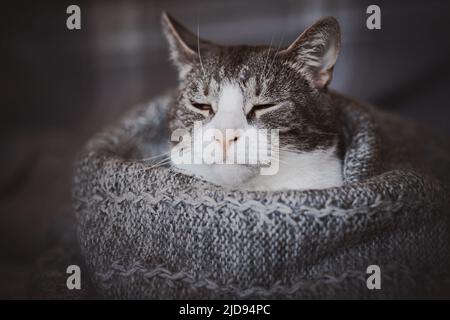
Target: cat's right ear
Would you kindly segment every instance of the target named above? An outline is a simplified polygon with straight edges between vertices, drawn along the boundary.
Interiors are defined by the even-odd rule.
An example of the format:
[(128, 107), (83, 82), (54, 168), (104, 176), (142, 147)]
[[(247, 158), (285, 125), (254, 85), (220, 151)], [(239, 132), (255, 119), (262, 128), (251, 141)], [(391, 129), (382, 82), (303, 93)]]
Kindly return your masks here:
[(326, 88), (331, 81), (334, 67), (339, 53), (341, 41), (340, 36), (340, 29), (339, 24), (335, 18), (331, 17), (326, 17), (316, 22), (306, 30), (286, 49), (278, 54), (285, 56), (286, 59), (290, 61), (292, 66), (306, 76), (317, 89)]
[(165, 12), (163, 12), (161, 20), (164, 34), (167, 40), (169, 45), (170, 57), (178, 69), (181, 79), (197, 60), (199, 51), (210, 43), (199, 38)]

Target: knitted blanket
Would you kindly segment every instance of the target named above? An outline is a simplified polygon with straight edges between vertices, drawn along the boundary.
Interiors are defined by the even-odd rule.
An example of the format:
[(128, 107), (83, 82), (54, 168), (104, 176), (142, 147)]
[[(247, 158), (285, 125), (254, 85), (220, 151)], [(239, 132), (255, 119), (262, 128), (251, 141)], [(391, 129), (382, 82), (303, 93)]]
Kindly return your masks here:
[[(450, 158), (448, 141), (408, 121), (372, 108), (350, 103), (342, 106), (347, 138), (344, 165), (344, 186), (325, 190), (253, 192), (228, 190), (174, 171), (167, 167), (151, 167), (141, 159), (167, 151), (166, 111), (173, 98), (168, 94), (134, 109), (116, 124), (93, 137), (76, 164), (73, 187), (74, 209), (77, 221), (79, 243), (93, 282), (98, 292), (108, 298), (232, 298), (386, 298), (437, 297), (449, 294), (450, 280), (449, 204)], [(381, 289), (369, 290), (366, 283), (369, 276), (366, 269), (371, 265), (380, 266)]]

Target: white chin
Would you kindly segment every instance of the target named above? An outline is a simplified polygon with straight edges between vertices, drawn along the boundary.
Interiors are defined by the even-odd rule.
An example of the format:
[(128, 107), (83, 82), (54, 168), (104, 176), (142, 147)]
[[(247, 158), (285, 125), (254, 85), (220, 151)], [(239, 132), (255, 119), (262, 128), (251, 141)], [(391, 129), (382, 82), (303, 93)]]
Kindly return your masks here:
[(176, 166), (181, 169), (187, 174), (193, 175), (207, 181), (217, 185), (232, 187), (238, 187), (257, 175), (259, 170), (256, 168), (243, 165), (229, 164), (221, 164), (207, 165), (201, 164), (203, 165), (186, 165)]
[(257, 174), (257, 170), (248, 166), (242, 165), (229, 165), (223, 164), (221, 165), (213, 165), (212, 168), (218, 179), (217, 185), (218, 184), (238, 187), (247, 181), (252, 178)]

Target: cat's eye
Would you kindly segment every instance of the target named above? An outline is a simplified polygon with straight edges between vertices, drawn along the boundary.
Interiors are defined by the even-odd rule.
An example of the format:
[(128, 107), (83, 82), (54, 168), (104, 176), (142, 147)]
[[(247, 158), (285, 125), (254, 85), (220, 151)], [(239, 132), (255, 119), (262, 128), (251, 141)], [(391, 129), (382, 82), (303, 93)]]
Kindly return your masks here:
[(256, 115), (261, 114), (266, 110), (267, 110), (276, 106), (278, 104), (270, 103), (268, 104), (264, 104), (254, 105), (250, 111), (247, 116), (249, 118), (254, 118)]
[(201, 111), (204, 111), (213, 112), (212, 106), (210, 104), (196, 103), (192, 103), (192, 106), (197, 109)]

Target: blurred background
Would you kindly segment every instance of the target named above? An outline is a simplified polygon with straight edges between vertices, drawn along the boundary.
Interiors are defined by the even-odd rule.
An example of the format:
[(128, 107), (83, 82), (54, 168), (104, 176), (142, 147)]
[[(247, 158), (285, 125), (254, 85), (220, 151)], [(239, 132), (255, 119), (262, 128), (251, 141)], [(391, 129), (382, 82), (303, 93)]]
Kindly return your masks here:
[[(168, 61), (166, 43), (160, 32), (160, 16), (163, 9), (194, 31), (199, 24), (200, 36), (222, 44), (287, 44), (319, 17), (329, 15), (336, 16), (341, 24), (343, 44), (331, 87), (385, 109), (415, 119), (450, 134), (450, 26), (450, 1), (345, 1), (341, 0), (315, 1), (296, 0), (282, 1), (255, 0), (163, 1), (114, 1), (110, 0), (60, 1), (21, 1), (2, 5), (0, 28), (0, 228), (0, 298), (32, 298), (33, 284), (42, 256), (60, 240), (60, 217), (70, 214), (70, 177), (73, 158), (88, 138), (101, 127), (111, 122), (135, 104), (147, 100), (176, 85), (176, 73)], [(381, 30), (367, 30), (366, 25), (366, 9), (371, 3), (381, 7)], [(66, 29), (66, 7), (76, 3), (81, 9), (81, 30)]]

